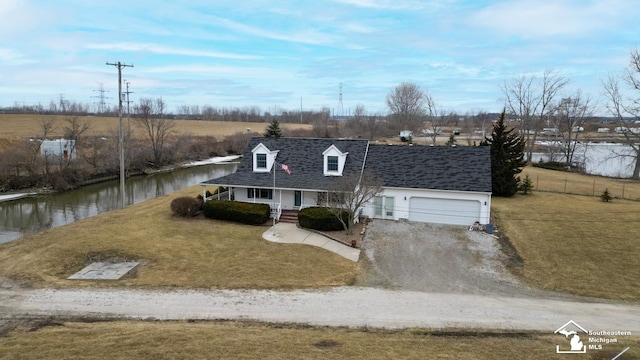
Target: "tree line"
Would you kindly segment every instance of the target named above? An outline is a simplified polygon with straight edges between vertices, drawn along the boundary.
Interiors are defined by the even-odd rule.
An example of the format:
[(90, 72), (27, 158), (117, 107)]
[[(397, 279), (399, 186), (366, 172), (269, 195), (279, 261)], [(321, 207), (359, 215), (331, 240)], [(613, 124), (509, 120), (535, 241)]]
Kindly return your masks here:
[[(132, 172), (182, 161), (241, 152), (250, 134), (241, 134), (221, 140), (211, 138), (180, 135), (175, 132), (175, 122), (181, 119), (204, 120), (297, 123), (312, 124), (311, 130), (290, 131), (283, 136), (379, 138), (398, 135), (400, 130), (411, 130), (427, 137), (433, 145), (437, 145), (437, 139), (444, 127), (460, 127), (467, 135), (467, 145), (472, 145), (471, 134), (479, 131), (483, 140), (499, 116), (482, 111), (460, 114), (441, 105), (431, 93), (412, 82), (402, 82), (389, 91), (385, 99), (388, 113), (370, 113), (363, 104), (357, 104), (351, 116), (345, 120), (332, 117), (329, 107), (301, 112), (275, 108), (271, 111), (262, 111), (258, 106), (240, 107), (221, 107), (189, 105), (178, 106), (176, 114), (169, 111), (164, 99), (142, 98), (130, 108), (134, 127), (126, 129), (124, 136), (127, 170)], [(67, 115), (63, 138), (71, 140), (78, 157), (74, 160), (56, 155), (41, 155), (41, 141), (25, 141), (0, 154), (0, 190), (40, 185), (58, 188), (65, 188), (89, 178), (117, 172), (117, 133), (88, 135), (89, 125), (81, 120), (80, 115), (88, 113), (89, 107), (65, 100), (61, 96), (58, 101), (51, 101), (48, 108), (40, 105), (27, 107), (16, 104), (4, 112), (31, 111), (42, 115), (40, 139), (46, 139), (52, 133), (53, 121), (46, 116), (53, 114)], [(569, 91), (570, 78), (552, 69), (546, 69), (538, 74), (524, 74), (504, 81), (501, 86), (504, 108), (503, 122), (523, 136), (526, 159), (531, 159), (536, 141), (543, 136), (545, 127), (554, 129), (554, 146), (549, 147), (550, 151), (557, 151), (567, 166), (572, 167), (577, 144), (586, 123), (593, 122), (597, 102), (589, 95), (579, 90)], [(633, 154), (620, 154), (616, 156), (632, 156), (634, 160), (633, 179), (640, 179), (640, 133), (633, 124), (640, 121), (640, 52), (635, 48), (631, 53), (629, 66), (617, 75), (611, 75), (601, 82), (607, 99), (606, 107), (621, 129), (622, 141), (634, 150)], [(452, 145), (458, 142), (452, 135), (447, 144)], [(112, 109), (107, 109), (108, 114), (118, 114)], [(141, 136), (132, 136), (135, 131)]]

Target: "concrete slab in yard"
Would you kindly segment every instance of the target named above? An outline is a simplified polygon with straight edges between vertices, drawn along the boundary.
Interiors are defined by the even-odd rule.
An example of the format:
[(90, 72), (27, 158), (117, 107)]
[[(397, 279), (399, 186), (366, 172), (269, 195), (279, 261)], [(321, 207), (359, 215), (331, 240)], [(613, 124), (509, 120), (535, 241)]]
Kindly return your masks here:
[(118, 280), (133, 270), (140, 263), (136, 262), (110, 263), (95, 262), (67, 278), (73, 280)]

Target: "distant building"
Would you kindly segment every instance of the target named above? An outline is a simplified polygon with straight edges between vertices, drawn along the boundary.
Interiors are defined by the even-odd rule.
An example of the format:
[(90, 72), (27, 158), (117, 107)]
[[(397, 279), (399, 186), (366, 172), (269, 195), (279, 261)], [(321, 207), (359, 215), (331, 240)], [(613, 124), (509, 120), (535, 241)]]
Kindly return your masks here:
[(42, 140), (40, 150), (41, 156), (58, 156), (67, 159), (76, 160), (75, 140), (61, 139), (57, 139), (55, 140)]

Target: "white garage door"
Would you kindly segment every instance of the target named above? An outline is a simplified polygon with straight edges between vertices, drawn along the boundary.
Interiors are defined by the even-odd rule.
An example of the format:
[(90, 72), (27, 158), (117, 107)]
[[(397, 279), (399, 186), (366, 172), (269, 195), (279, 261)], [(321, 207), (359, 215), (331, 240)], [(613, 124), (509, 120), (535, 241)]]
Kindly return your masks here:
[(445, 199), (416, 197), (412, 197), (410, 201), (409, 216), (409, 220), (413, 221), (424, 222), (449, 224), (462, 225), (470, 225), (474, 222), (480, 220), (480, 213), (481, 205), (479, 201), (471, 200)]

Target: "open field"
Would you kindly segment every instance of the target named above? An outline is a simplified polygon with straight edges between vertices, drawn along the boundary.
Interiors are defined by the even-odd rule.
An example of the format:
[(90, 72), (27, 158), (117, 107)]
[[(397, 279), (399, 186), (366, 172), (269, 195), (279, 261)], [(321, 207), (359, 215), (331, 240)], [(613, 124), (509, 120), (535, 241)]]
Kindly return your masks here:
[(523, 266), (513, 269), (523, 280), (534, 286), (581, 295), (623, 300), (640, 301), (640, 288), (637, 283), (640, 278), (640, 202), (621, 200), (606, 203), (595, 197), (539, 192), (528, 195), (517, 195), (511, 198), (494, 198), (492, 204), (493, 215), (501, 232), (507, 236), (523, 260)]
[[(41, 121), (45, 119), (54, 119), (55, 123), (51, 137), (61, 137), (66, 123), (65, 119), (71, 116), (51, 115), (14, 115), (0, 114), (0, 127), (3, 137), (11, 139), (35, 137), (41, 136), (42, 132)], [(214, 136), (221, 139), (225, 136), (243, 132), (249, 127), (252, 132), (263, 133), (269, 123), (208, 121), (186, 120), (175, 120), (175, 131), (179, 134), (188, 134), (196, 136)], [(78, 118), (86, 121), (90, 127), (89, 134), (107, 135), (118, 129), (118, 117), (98, 117), (82, 116)], [(304, 128), (311, 129), (313, 125), (303, 124), (280, 124), (283, 130)], [(132, 119), (130, 124), (134, 130), (136, 122)], [(127, 126), (127, 119), (123, 117), (123, 124)]]
[(636, 200), (640, 200), (640, 181), (625, 179), (619, 179), (590, 175), (586, 175), (561, 171), (550, 170), (531, 166), (527, 166), (522, 172), (521, 177), (529, 176), (534, 186), (534, 190), (594, 196), (599, 196), (607, 187), (613, 197)]
[[(562, 335), (534, 333), (510, 333), (436, 332), (419, 329), (411, 329), (395, 331), (298, 326), (291, 325), (229, 322), (164, 322), (124, 321), (87, 323), (50, 321), (50, 326), (38, 329), (37, 324), (17, 329), (0, 338), (0, 359), (59, 359), (63, 358), (156, 359), (160, 358), (183, 359), (201, 359), (205, 358), (228, 359), (363, 359), (566, 359), (567, 355), (555, 353), (555, 345), (565, 345)], [(637, 359), (640, 355), (640, 336), (620, 338), (620, 343), (604, 345), (604, 351), (589, 351), (582, 359), (611, 359), (627, 346), (631, 347), (621, 359)]]
[(179, 196), (200, 194), (201, 186), (196, 186), (120, 210), (106, 213), (65, 226), (29, 236), (0, 246), (0, 276), (27, 282), (38, 286), (95, 286), (97, 282), (65, 280), (67, 277), (94, 261), (107, 260), (137, 260), (143, 263), (134, 277), (116, 282), (99, 282), (100, 286), (172, 287), (187, 288), (276, 288), (280, 289), (318, 287), (350, 284), (355, 277), (356, 264), (337, 255), (318, 248), (295, 244), (278, 244), (265, 241), (260, 236), (269, 226), (248, 226), (196, 217), (189, 219), (172, 217), (169, 208), (170, 200)]

